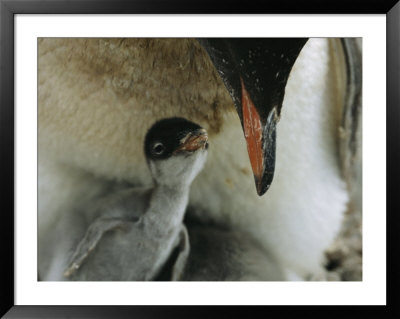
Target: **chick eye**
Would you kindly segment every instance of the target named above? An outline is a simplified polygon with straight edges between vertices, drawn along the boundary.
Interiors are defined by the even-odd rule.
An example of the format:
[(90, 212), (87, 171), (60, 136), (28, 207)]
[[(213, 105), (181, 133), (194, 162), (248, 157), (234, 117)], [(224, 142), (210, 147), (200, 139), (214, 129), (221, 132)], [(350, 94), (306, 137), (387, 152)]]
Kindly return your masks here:
[(165, 148), (163, 144), (161, 143), (155, 143), (153, 146), (153, 152), (158, 155), (162, 154), (164, 152)]

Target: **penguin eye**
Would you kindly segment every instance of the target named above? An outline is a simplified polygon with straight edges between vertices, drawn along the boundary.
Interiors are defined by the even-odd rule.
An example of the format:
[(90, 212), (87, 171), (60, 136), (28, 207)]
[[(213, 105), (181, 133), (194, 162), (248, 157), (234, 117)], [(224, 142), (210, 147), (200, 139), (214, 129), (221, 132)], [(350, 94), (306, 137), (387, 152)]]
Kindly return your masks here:
[(162, 154), (164, 152), (165, 148), (163, 144), (158, 142), (153, 145), (153, 152), (158, 155)]

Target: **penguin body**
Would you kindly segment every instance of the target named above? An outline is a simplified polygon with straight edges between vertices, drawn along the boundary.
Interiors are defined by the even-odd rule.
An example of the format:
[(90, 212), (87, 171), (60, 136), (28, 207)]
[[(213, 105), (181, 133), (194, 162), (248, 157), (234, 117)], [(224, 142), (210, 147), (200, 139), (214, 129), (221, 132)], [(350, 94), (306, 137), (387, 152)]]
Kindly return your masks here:
[(348, 193), (340, 171), (337, 147), (343, 92), (337, 84), (334, 71), (342, 66), (335, 65), (333, 57), (334, 53), (327, 39), (310, 39), (300, 54), (289, 77), (277, 132), (276, 166), (274, 181), (266, 194), (260, 198), (256, 193), (242, 128), (229, 93), (213, 67), (206, 53), (194, 39), (126, 39), (42, 39), (39, 43), (39, 236), (44, 238), (56, 220), (73, 210), (85, 215), (85, 205), (106, 193), (109, 186), (124, 183), (131, 185), (146, 185), (152, 179), (147, 171), (145, 158), (138, 150), (149, 124), (162, 117), (182, 116), (198, 123), (208, 131), (211, 146), (205, 170), (193, 183), (189, 201), (189, 213), (192, 218), (242, 232), (263, 248), (286, 280), (298, 280), (320, 271), (323, 261), (323, 253), (338, 232), (348, 200)]

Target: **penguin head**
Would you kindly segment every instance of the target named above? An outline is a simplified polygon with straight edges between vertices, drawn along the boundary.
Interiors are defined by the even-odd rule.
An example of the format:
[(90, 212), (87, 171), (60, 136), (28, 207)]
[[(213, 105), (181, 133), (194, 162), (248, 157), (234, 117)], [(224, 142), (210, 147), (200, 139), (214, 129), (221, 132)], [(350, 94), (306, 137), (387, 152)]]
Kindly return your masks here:
[(257, 193), (261, 196), (266, 192), (272, 183), (275, 167), (276, 129), (284, 97), (285, 89), (291, 70), (307, 39), (302, 38), (202, 38), (198, 40), (205, 49), (231, 96), (242, 124), (250, 161), (253, 170)]
[(153, 179), (155, 183), (173, 187), (176, 186), (189, 186), (204, 166), (207, 157), (208, 141), (208, 135), (205, 129), (194, 123), (183, 118), (174, 117), (161, 120), (155, 123), (149, 130), (146, 135), (144, 145), (144, 151)]

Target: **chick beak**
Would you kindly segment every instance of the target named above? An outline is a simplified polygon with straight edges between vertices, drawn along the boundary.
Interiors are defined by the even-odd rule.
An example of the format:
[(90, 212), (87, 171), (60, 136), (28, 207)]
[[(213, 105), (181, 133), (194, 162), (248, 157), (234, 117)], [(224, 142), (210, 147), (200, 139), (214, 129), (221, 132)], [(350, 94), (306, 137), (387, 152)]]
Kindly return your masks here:
[(176, 149), (174, 153), (189, 152), (193, 152), (198, 150), (202, 148), (202, 149), (206, 149), (208, 146), (208, 135), (206, 130), (204, 129), (199, 129), (197, 130), (189, 133), (184, 137), (181, 140), (180, 146)]

